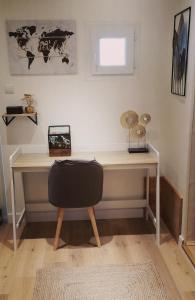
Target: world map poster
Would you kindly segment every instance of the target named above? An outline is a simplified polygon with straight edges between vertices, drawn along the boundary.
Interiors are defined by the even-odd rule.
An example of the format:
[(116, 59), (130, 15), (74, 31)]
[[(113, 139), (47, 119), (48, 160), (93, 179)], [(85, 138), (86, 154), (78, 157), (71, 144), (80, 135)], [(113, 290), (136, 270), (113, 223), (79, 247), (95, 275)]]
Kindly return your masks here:
[(11, 20), (6, 22), (8, 45), (8, 50), (10, 65), (10, 73), (13, 75), (36, 75), (52, 74), (50, 75), (59, 74), (73, 74), (77, 72), (76, 26), (76, 22), (71, 20), (53, 21), (13, 21)]

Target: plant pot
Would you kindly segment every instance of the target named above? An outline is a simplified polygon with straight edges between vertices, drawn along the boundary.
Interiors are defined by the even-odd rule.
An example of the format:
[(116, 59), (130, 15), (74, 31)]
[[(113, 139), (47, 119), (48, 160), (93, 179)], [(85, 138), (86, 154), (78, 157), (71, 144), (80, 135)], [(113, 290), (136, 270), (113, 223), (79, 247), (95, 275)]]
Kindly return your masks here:
[(33, 113), (34, 111), (34, 107), (29, 105), (30, 106), (25, 107), (26, 114), (27, 113)]

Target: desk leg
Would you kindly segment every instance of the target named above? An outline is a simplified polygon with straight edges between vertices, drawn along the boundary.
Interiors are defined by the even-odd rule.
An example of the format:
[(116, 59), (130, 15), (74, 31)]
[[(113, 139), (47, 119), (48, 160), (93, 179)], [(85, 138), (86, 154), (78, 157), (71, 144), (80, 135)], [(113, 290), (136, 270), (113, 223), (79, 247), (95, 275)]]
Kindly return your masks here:
[(13, 237), (14, 251), (18, 250), (17, 249), (17, 243), (16, 226), (16, 215), (15, 198), (15, 192), (14, 177), (14, 173), (11, 167), (11, 197), (12, 213), (12, 217), (13, 233)]
[(156, 240), (157, 246), (160, 246), (160, 165), (158, 162), (156, 172)]
[(149, 218), (149, 214), (148, 210), (149, 204), (149, 178), (150, 174), (149, 169), (147, 169), (146, 182), (146, 209), (145, 216), (147, 221)]

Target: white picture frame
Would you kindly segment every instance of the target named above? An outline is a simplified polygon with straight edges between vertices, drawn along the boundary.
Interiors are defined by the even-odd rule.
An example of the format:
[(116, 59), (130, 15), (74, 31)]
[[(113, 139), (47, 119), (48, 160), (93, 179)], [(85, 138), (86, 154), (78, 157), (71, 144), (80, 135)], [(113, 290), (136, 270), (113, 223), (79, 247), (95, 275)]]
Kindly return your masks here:
[[(135, 28), (130, 25), (106, 24), (100, 24), (91, 26), (90, 34), (91, 46), (91, 71), (92, 75), (119, 75), (126, 74), (133, 75), (135, 70)], [(125, 64), (119, 65), (107, 65), (103, 66), (100, 62), (100, 43), (101, 39), (125, 39)], [(112, 50), (115, 51), (115, 49)]]

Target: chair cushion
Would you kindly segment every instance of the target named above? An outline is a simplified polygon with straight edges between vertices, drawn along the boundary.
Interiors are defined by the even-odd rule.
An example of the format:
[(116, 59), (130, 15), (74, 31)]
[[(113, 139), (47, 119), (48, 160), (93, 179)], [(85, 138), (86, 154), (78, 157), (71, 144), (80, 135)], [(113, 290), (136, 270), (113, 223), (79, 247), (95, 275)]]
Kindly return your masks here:
[(63, 161), (56, 161), (51, 168), (49, 173), (48, 184), (48, 191), (49, 201), (55, 206), (63, 208), (75, 208), (88, 207), (92, 206), (96, 204), (100, 201), (102, 197), (103, 183), (103, 169), (101, 165), (95, 160), (91, 161), (71, 160), (65, 160)]

